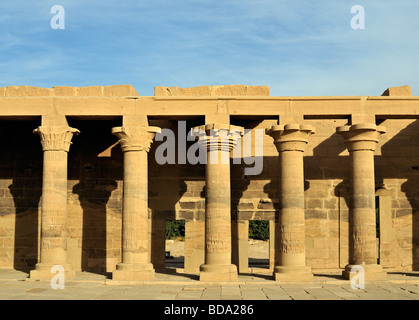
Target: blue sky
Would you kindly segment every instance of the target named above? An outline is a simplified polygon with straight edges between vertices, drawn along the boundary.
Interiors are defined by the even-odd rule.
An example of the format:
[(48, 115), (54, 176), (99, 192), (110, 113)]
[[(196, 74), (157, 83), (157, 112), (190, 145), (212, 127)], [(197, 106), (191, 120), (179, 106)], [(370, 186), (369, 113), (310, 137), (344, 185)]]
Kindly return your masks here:
[[(155, 0), (151, 1), (133, 0), (68, 0), (40, 1), (18, 0), (0, 2), (0, 86), (25, 85), (48, 87), (65, 85), (78, 86), (132, 84), (140, 95), (153, 95), (155, 86), (171, 86), (188, 87), (206, 85), (244, 84), (270, 86), (272, 96), (379, 95), (388, 87), (409, 84), (412, 88), (412, 95), (419, 95), (419, 0), (358, 1), (338, 0), (315, 1), (311, 0), (226, 0), (222, 1), (192, 0)], [(59, 4), (65, 8), (65, 30), (53, 30), (50, 26), (52, 6)], [(353, 5), (362, 5), (365, 9), (365, 30), (353, 30), (349, 24), (353, 16), (350, 11)]]

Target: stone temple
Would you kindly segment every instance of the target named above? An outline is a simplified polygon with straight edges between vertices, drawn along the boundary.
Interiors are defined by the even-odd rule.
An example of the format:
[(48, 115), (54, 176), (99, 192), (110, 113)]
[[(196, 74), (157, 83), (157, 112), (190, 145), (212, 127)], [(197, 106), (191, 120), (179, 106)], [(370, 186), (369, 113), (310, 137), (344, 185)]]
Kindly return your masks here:
[[(367, 280), (385, 279), (389, 271), (410, 271), (419, 269), (419, 97), (412, 97), (409, 86), (388, 88), (381, 96), (284, 97), (269, 96), (269, 87), (237, 85), (186, 88), (156, 87), (154, 96), (142, 96), (131, 85), (41, 88), (26, 86), (0, 88), (0, 268), (28, 271), (31, 279), (50, 279), (52, 266), (61, 264), (68, 279), (80, 271), (107, 274), (114, 280), (150, 280), (159, 272), (165, 272), (165, 229), (167, 220), (185, 220), (184, 273), (198, 275), (201, 281), (236, 281), (238, 274), (250, 272), (248, 234), (249, 220), (269, 220), (270, 229), (269, 252), (269, 270), (273, 281), (310, 280), (315, 272), (340, 269), (344, 278), (351, 279), (353, 266), (363, 266)], [(204, 156), (229, 160), (190, 164), (176, 146), (176, 163), (158, 164), (155, 154), (165, 141), (156, 137), (165, 129), (171, 129), (177, 141), (189, 148), (196, 142), (186, 138), (178, 127), (184, 123), (188, 132), (199, 127), (203, 133), (196, 151), (205, 150)], [(249, 156), (254, 156), (257, 148), (263, 147), (263, 165), (260, 174), (248, 175), (246, 161), (234, 161), (233, 153), (238, 147), (244, 160), (245, 128), (252, 133), (263, 132), (260, 143), (256, 144), (255, 133)], [(213, 130), (226, 133), (211, 141)]]

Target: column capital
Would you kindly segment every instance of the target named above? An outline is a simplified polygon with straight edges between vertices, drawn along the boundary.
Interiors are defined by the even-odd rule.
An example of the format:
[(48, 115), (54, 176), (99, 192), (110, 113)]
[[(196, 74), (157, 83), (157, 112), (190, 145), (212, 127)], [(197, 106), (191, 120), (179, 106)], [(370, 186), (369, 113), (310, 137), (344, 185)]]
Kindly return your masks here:
[(112, 134), (118, 137), (120, 141), (121, 148), (123, 152), (132, 151), (144, 151), (148, 152), (150, 149), (152, 141), (156, 134), (162, 130), (158, 127), (146, 126), (123, 126), (121, 127), (116, 127), (112, 128)]
[(352, 125), (341, 126), (336, 128), (336, 133), (340, 134), (344, 139), (349, 152), (361, 150), (366, 150), (375, 151), (379, 136), (387, 131), (386, 130), (385, 127), (374, 125), (376, 124), (356, 124)]
[(198, 143), (201, 148), (205, 148), (209, 151), (215, 151), (217, 150), (230, 152), (237, 144), (238, 140), (243, 136), (244, 129), (243, 127), (225, 124), (212, 123), (192, 128), (192, 132), (194, 135), (199, 137)]
[(66, 126), (41, 126), (36, 129), (32, 132), (40, 134), (43, 151), (63, 151), (68, 152), (71, 144), (71, 140), (74, 134), (78, 134), (81, 132), (77, 129)]
[(284, 125), (275, 125), (265, 130), (265, 133), (273, 138), (278, 151), (278, 152), (289, 151), (297, 151), (304, 152), (306, 144), (308, 143), (308, 137), (316, 132), (313, 127), (309, 125), (291, 123)]

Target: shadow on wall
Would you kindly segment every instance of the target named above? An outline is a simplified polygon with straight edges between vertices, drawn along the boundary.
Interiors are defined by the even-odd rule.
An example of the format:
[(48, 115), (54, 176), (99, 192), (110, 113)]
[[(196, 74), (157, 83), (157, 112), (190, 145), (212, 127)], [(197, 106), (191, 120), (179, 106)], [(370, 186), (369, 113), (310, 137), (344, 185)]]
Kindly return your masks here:
[[(382, 155), (375, 156), (376, 188), (382, 188), (385, 181), (387, 189), (392, 189), (392, 223), (397, 229), (397, 261), (404, 268), (419, 269), (419, 137), (419, 121), (412, 119), (388, 119), (381, 124), (391, 131), (394, 128), (404, 128), (388, 134), (392, 138), (385, 143), (386, 135), (383, 135), (380, 139)], [(351, 208), (351, 187), (350, 156), (339, 156), (346, 148), (343, 137), (331, 131), (330, 135), (313, 148), (313, 155), (304, 156), (305, 188), (307, 199), (316, 198), (322, 199), (323, 207), (315, 208), (306, 208), (306, 219), (320, 219), (339, 220), (339, 222), (349, 222), (349, 208)], [(339, 251), (339, 259), (343, 259), (338, 265), (346, 264), (346, 260), (353, 250), (353, 244), (350, 238), (351, 231), (343, 230), (336, 243)], [(263, 188), (271, 200), (278, 199), (278, 194), (274, 191), (279, 189), (278, 182), (273, 179)], [(276, 212), (280, 211), (280, 203), (273, 202)], [(238, 183), (239, 188), (246, 189)], [(339, 223), (339, 228), (343, 225)], [(346, 252), (341, 252), (342, 248)]]
[[(244, 175), (244, 164), (236, 164), (230, 163), (231, 187), (231, 233), (232, 237), (231, 241), (232, 249), (232, 264), (236, 265), (239, 273), (248, 273), (248, 248), (243, 254), (243, 250), (240, 247), (240, 227), (240, 223), (250, 219), (253, 215), (253, 203), (248, 209), (249, 203), (244, 204), (240, 204), (240, 200), (250, 184), (250, 177)], [(203, 197), (205, 197), (205, 186), (203, 192)], [(247, 233), (245, 238), (247, 241)], [(244, 267), (245, 271), (242, 270)], [(243, 266), (239, 264), (244, 264)]]
[[(167, 141), (153, 141), (148, 157), (148, 189), (149, 211), (151, 218), (151, 247), (150, 260), (157, 272), (166, 272), (165, 254), (166, 228), (166, 220), (193, 220), (196, 216), (199, 204), (187, 200), (179, 202), (187, 192), (188, 187), (186, 181), (189, 180), (198, 181), (203, 178), (203, 166), (199, 164), (192, 166), (188, 164), (179, 164), (178, 152), (179, 150), (179, 138), (178, 121), (186, 121), (185, 127), (186, 133), (193, 127), (203, 125), (204, 119), (173, 119), (169, 120), (165, 119), (155, 119), (150, 121), (150, 126), (155, 126), (165, 129), (171, 129), (175, 135), (176, 150), (175, 159), (176, 164), (158, 164), (155, 157), (156, 149)], [(195, 142), (189, 140), (186, 144), (186, 151)], [(176, 205), (179, 203), (179, 211), (176, 213)], [(184, 265), (185, 268), (186, 258), (184, 251), (185, 260)]]
[[(409, 248), (411, 245), (412, 259), (412, 270), (415, 271), (419, 270), (419, 176), (411, 176), (406, 182), (401, 185), (401, 191), (405, 193), (406, 197), (409, 202), (411, 209), (398, 209), (394, 214), (393, 212), (393, 217), (397, 218), (401, 218), (405, 215), (411, 215), (411, 239), (398, 239), (399, 245), (403, 248)], [(402, 260), (402, 267), (404, 263)]]
[(40, 121), (24, 121), (0, 121), (0, 135), (7, 138), (0, 142), (1, 155), (0, 168), (0, 181), (4, 188), (4, 196), (0, 200), (0, 215), (5, 218), (0, 229), (5, 228), (6, 233), (2, 232), (2, 236), (6, 236), (10, 241), (6, 241), (3, 249), (7, 251), (7, 258), (12, 259), (14, 269), (26, 272), (33, 269), (38, 260), (38, 234), (39, 226), (38, 222), (40, 201), (42, 190), (42, 147), (38, 136), (32, 131), (40, 125)]
[[(277, 203), (277, 198), (274, 197), (275, 190), (271, 190), (266, 182), (276, 178), (276, 166), (272, 164), (270, 157), (263, 157), (262, 161), (263, 165), (261, 173), (256, 175), (245, 175), (245, 168), (251, 168), (257, 165), (260, 160), (252, 159), (255, 163), (247, 164), (242, 156), (239, 164), (234, 164), (233, 158), (230, 159), (231, 200), (232, 228), (232, 263), (237, 265), (239, 274), (249, 272), (248, 226), (248, 221), (253, 220), (268, 220), (273, 215), (274, 207)], [(277, 123), (277, 119), (247, 119), (239, 117), (231, 117), (230, 121), (232, 125), (243, 127), (246, 130), (264, 129), (269, 126)], [(254, 147), (256, 140), (256, 135), (254, 130), (251, 134), (251, 143)], [(244, 137), (237, 144), (241, 144), (243, 153), (245, 152)], [(270, 138), (263, 134), (264, 142)], [(246, 230), (242, 229), (245, 222)], [(265, 195), (268, 194), (268, 200)], [(264, 189), (268, 188), (269, 192)]]
[[(305, 179), (312, 181), (311, 186), (307, 193), (307, 199), (313, 199), (313, 205), (316, 205), (317, 199), (321, 199), (321, 207), (308, 207), (306, 211), (306, 219), (321, 219), (336, 222), (334, 230), (330, 229), (324, 234), (328, 239), (329, 258), (324, 261), (330, 265), (333, 257), (333, 268), (342, 268), (348, 263), (353, 251), (353, 242), (351, 238), (351, 226), (349, 212), (351, 205), (351, 182), (350, 159), (349, 155), (344, 156), (340, 156), (341, 153), (347, 150), (343, 137), (336, 133), (336, 127), (344, 125), (348, 125), (348, 119), (338, 118), (340, 119), (330, 119), (318, 120), (321, 122), (316, 127), (319, 132), (312, 136), (324, 139), (320, 143), (313, 148), (313, 155), (305, 158)], [(307, 206), (311, 205), (310, 201), (306, 201)]]
[[(322, 132), (319, 132), (320, 140), (316, 134), (310, 137), (306, 152), (304, 154), (304, 181), (305, 203), (305, 214), (306, 224), (310, 219), (319, 220), (338, 220), (342, 218), (339, 213), (339, 197), (343, 197), (348, 203), (349, 195), (346, 185), (348, 185), (348, 167), (349, 157), (342, 157), (338, 155), (346, 149), (343, 139), (337, 134), (334, 131), (337, 124), (333, 119), (327, 119), (327, 125), (331, 128), (325, 127)], [(280, 219), (281, 203), (280, 195), (282, 191), (279, 179), (281, 174), (278, 155), (278, 163), (275, 167), (275, 177), (263, 188), (271, 200), (276, 199), (277, 201), (273, 201), (276, 212), (276, 221)], [(335, 262), (336, 267), (339, 267), (340, 251), (340, 234), (337, 239), (333, 239), (329, 238), (328, 248), (333, 249), (338, 253)], [(276, 233), (275, 246), (279, 247), (280, 233), (281, 231), (277, 223)], [(312, 156), (310, 153), (311, 144), (315, 144), (317, 139), (322, 141), (312, 149)], [(336, 185), (330, 181), (337, 180), (342, 182), (336, 186)], [(346, 119), (339, 119), (340, 124), (345, 124)], [(314, 226), (318, 227), (317, 223), (307, 228), (311, 230)], [(317, 128), (324, 124), (312, 124)], [(314, 249), (306, 246), (306, 252)], [(276, 265), (279, 257), (275, 256)], [(306, 232), (306, 236), (313, 236)], [(322, 236), (329, 237), (326, 233)]]
[[(380, 136), (381, 150), (381, 155), (375, 156), (375, 188), (390, 188), (392, 200), (392, 226), (397, 225), (397, 237), (398, 247), (393, 248), (393, 263), (399, 263), (395, 267), (409, 268), (411, 265), (413, 270), (418, 270), (419, 266), (418, 252), (419, 232), (419, 138), (418, 132), (419, 121), (412, 119), (388, 119), (379, 123), (387, 128), (387, 134)], [(337, 219), (343, 222), (350, 221), (349, 210), (351, 206), (351, 189), (350, 156), (338, 156), (345, 148), (344, 139), (339, 135), (335, 133), (313, 149), (313, 155), (303, 158), (306, 169), (305, 178), (309, 180), (343, 180), (335, 186), (335, 196), (343, 200), (339, 205)], [(353, 250), (353, 244), (351, 238), (351, 223), (349, 223), (348, 246), (350, 257)], [(340, 238), (339, 250), (346, 250), (345, 239)], [(340, 252), (340, 259), (346, 259), (346, 252)], [(310, 212), (316, 212), (313, 210), (307, 210), (306, 215)], [(316, 190), (310, 190), (310, 196)], [(322, 194), (320, 189), (318, 195)], [(404, 128), (399, 130), (394, 128)], [(329, 215), (329, 219), (334, 217)]]
[(89, 166), (83, 172), (79, 183), (73, 187), (73, 193), (78, 194), (81, 207), (83, 211), (82, 251), (82, 271), (87, 271), (107, 274), (106, 262), (107, 254), (106, 240), (107, 236), (106, 222), (107, 218), (107, 203), (112, 193), (117, 187), (117, 181), (109, 179), (100, 179), (100, 181), (95, 177), (94, 168)]
[[(34, 268), (38, 260), (38, 219), (40, 212), (39, 206), (40, 208), (40, 200), (42, 192), (42, 179), (18, 178), (13, 178), (13, 184), (9, 186), (10, 192), (13, 197), (16, 213), (15, 225), (14, 252), (14, 269), (27, 272)], [(30, 171), (32, 170), (26, 167), (25, 171)]]
[[(182, 197), (183, 193), (185, 193), (187, 186), (183, 180), (178, 179), (174, 180), (176, 177), (172, 175), (164, 181), (160, 175), (158, 179), (151, 178), (149, 188), (149, 212), (151, 216), (151, 246), (150, 260), (157, 272), (165, 272), (166, 270), (165, 256), (166, 236), (166, 220), (192, 220), (194, 214), (193, 209), (186, 209), (182, 210), (177, 214), (176, 209), (176, 205)], [(173, 179), (168, 185), (168, 179)]]
[(383, 144), (382, 149), (382, 158), (376, 158), (376, 175), (382, 185), (384, 179), (395, 179), (385, 185), (390, 191), (392, 202), (392, 220), (393, 226), (397, 226), (397, 241), (399, 246), (397, 259), (403, 268), (407, 268), (411, 265), (413, 271), (419, 270), (419, 136), (418, 132), (419, 128), (419, 120), (391, 119), (383, 121), (382, 125), (387, 127), (387, 132), (390, 134), (389, 130), (399, 121), (402, 123), (406, 121), (410, 122), (406, 127), (398, 132), (388, 141)]
[[(352, 184), (350, 178), (346, 178), (334, 187), (334, 194), (338, 201), (337, 215), (336, 220), (337, 218), (339, 222), (338, 231), (338, 238), (339, 236), (338, 244), (339, 248), (338, 249), (338, 267), (343, 268), (350, 263), (350, 257), (352, 257), (354, 253), (354, 244), (352, 236), (353, 232), (353, 219), (350, 214), (350, 209), (352, 206), (352, 195), (351, 188)], [(344, 230), (341, 230), (346, 226), (348, 227)], [(347, 234), (347, 237), (344, 235)]]
[[(81, 135), (73, 138), (73, 144), (70, 149), (69, 156), (69, 180), (80, 180), (68, 191), (77, 196), (82, 212), (82, 222), (71, 223), (69, 227), (69, 239), (77, 239), (77, 243), (81, 243), (81, 248), (77, 248), (79, 253), (81, 249), (81, 270), (101, 274), (109, 275), (111, 264), (116, 264), (121, 259), (120, 254), (121, 247), (120, 242), (122, 205), (121, 201), (122, 197), (115, 199), (118, 195), (122, 195), (122, 191), (117, 182), (123, 179), (123, 167), (122, 152), (119, 146), (115, 145), (119, 139), (111, 134), (111, 128), (121, 125), (119, 121), (92, 121), (72, 120), (70, 126), (80, 129)], [(118, 226), (108, 225), (108, 221), (118, 222)], [(107, 242), (107, 234), (112, 234), (112, 241)], [(68, 216), (72, 219), (77, 219), (79, 216)]]

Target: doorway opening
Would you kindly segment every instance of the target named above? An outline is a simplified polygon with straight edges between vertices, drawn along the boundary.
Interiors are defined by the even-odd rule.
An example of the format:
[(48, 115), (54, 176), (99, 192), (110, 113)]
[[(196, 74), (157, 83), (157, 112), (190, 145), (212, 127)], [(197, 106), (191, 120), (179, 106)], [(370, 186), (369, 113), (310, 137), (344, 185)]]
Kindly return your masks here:
[(270, 225), (269, 220), (249, 220), (249, 240), (248, 238), (249, 249), (248, 262), (249, 268), (252, 272), (256, 271), (261, 271), (269, 269), (270, 265), (270, 229)]
[(166, 229), (165, 252), (165, 268), (171, 271), (176, 271), (179, 269), (184, 269), (185, 261), (185, 220), (166, 220)]

